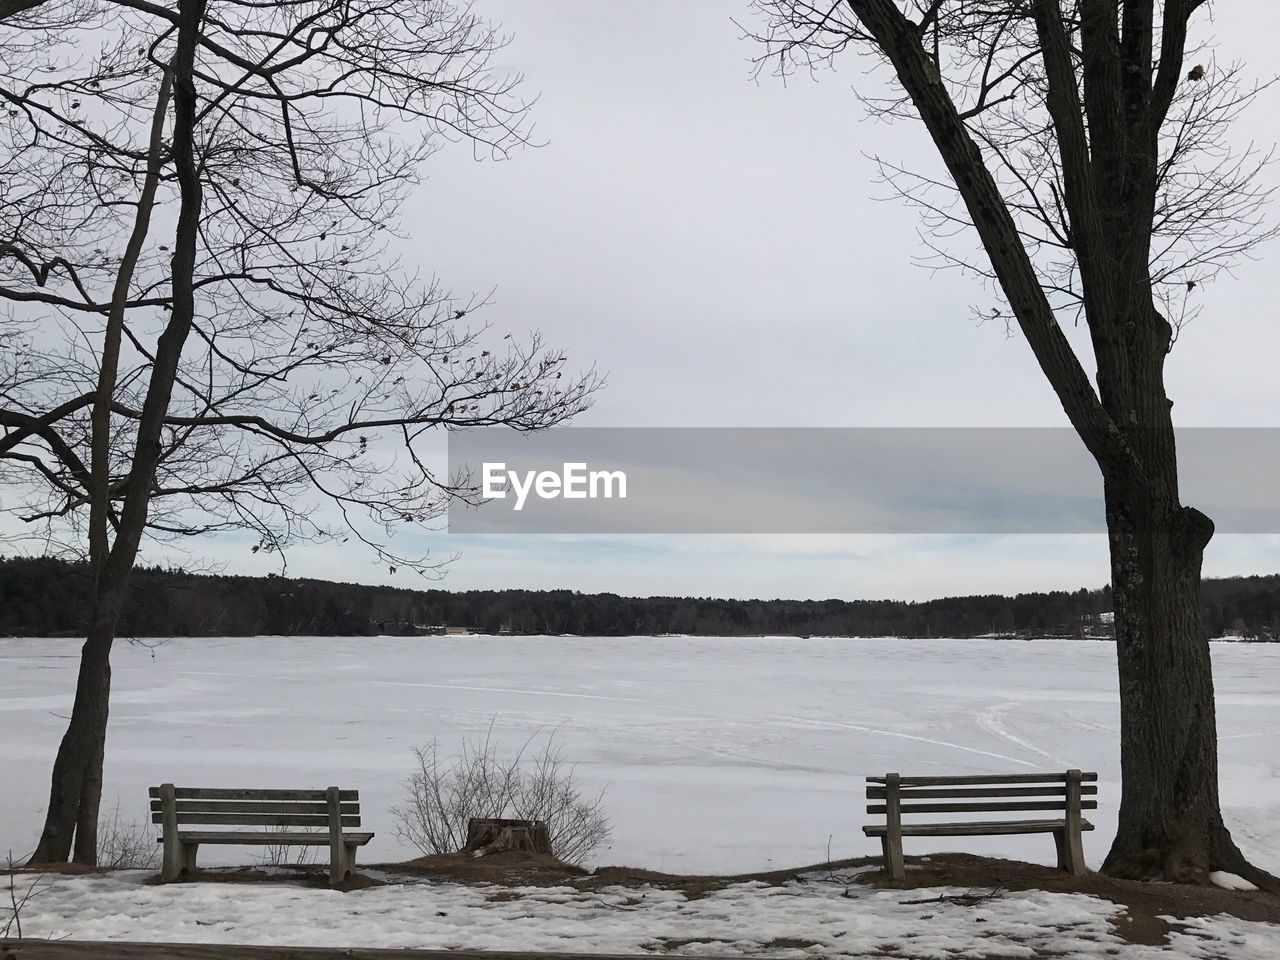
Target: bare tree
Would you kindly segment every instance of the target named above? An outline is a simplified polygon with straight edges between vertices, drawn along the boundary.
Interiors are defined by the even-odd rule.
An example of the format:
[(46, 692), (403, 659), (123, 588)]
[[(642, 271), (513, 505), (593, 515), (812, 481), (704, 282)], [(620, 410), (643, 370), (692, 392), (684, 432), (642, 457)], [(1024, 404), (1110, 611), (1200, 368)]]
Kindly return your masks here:
[(519, 78), (490, 68), (505, 38), (469, 9), (443, 0), (306, 0), (265, 6), (251, 0), (182, 0), (175, 8), (139, 0), (49, 0), (0, 17), (0, 94), (7, 120), (0, 142), (0, 297), (11, 303), (0, 373), (0, 480), (24, 496), (5, 503), (51, 548), (86, 559), (96, 591), (71, 721), (55, 762), (45, 829), (33, 861), (94, 860), (110, 682), (110, 653), (131, 570), (144, 538), (170, 540), (237, 530), (251, 532), (253, 550), (283, 555), (296, 542), (354, 540), (387, 567), (433, 572), (436, 562), (394, 549), (392, 533), (436, 519), (451, 498), (475, 495), (432, 472), (422, 444), (431, 431), (498, 426), (531, 431), (562, 422), (586, 407), (600, 380), (567, 372), (564, 358), (534, 335), (523, 343), (471, 319), (485, 297), (455, 298), (398, 262), (399, 212), (430, 154), (452, 139), (497, 157), (526, 142), (527, 104), (516, 96)]
[[(756, 0), (764, 27), (748, 31), (766, 46), (760, 61), (783, 71), (829, 64), (848, 49), (868, 55), (889, 69), (888, 89), (863, 89), (864, 98), (876, 112), (922, 120), (947, 171), (934, 177), (885, 164), (888, 181), (925, 207), (932, 254), (990, 279), (1103, 476), (1115, 608), (1121, 701), (1122, 797), (1118, 831), (1104, 868), (1120, 877), (1204, 881), (1211, 870), (1228, 870), (1269, 886), (1276, 880), (1246, 862), (1223, 823), (1219, 803), (1213, 681), (1200, 600), (1201, 559), (1214, 527), (1204, 513), (1180, 503), (1171, 406), (1163, 381), (1163, 365), (1199, 287), (1272, 233), (1260, 211), (1269, 194), (1258, 177), (1269, 155), (1228, 150), (1227, 129), (1255, 94), (1234, 66), (1218, 67), (1207, 50), (1188, 45), (1188, 27), (1202, 0)], [(1087, 327), (1096, 377), (1092, 383), (1064, 328), (1082, 320)], [(977, 234), (984, 259), (969, 259), (952, 238)]]

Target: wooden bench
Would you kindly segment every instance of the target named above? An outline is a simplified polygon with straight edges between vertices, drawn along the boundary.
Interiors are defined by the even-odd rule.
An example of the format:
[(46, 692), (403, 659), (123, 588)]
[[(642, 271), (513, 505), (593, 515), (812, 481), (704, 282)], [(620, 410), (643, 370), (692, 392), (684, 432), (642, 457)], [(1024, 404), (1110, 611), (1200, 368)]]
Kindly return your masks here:
[[(1061, 773), (940, 777), (904, 777), (896, 773), (867, 778), (867, 800), (867, 814), (884, 814), (886, 823), (863, 826), (864, 835), (880, 837), (886, 871), (894, 881), (905, 880), (902, 845), (903, 836), (977, 836), (1052, 833), (1056, 841), (1059, 867), (1078, 877), (1086, 872), (1080, 832), (1094, 830), (1093, 824), (1081, 817), (1081, 811), (1096, 809), (1097, 799), (1083, 799), (1097, 795), (1096, 773), (1072, 770)], [(933, 814), (1006, 813), (1018, 811), (1052, 811), (1059, 815), (1051, 818), (984, 820), (949, 820), (945, 822), (902, 822), (905, 816)]]
[[(321, 790), (176, 788), (172, 783), (150, 788), (152, 823), (162, 824), (163, 862), (161, 878), (164, 883), (195, 871), (197, 852), (202, 844), (282, 846), (328, 846), (330, 850), (330, 885), (338, 884), (355, 869), (356, 849), (372, 840), (374, 833), (346, 832), (346, 828), (361, 826), (358, 791), (331, 787)], [(189, 830), (188, 825), (229, 828), (238, 827), (276, 828), (251, 830)], [(308, 829), (279, 830), (283, 827)]]

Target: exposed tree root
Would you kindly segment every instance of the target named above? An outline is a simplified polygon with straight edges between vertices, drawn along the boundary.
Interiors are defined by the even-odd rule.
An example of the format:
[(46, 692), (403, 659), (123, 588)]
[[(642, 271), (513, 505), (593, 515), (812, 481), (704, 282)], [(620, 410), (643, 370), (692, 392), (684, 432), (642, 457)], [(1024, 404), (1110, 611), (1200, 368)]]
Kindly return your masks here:
[(1213, 885), (1210, 875), (1217, 871), (1235, 874), (1262, 890), (1280, 893), (1280, 879), (1250, 863), (1234, 842), (1225, 826), (1218, 825), (1210, 830), (1206, 842), (1187, 842), (1171, 846), (1154, 844), (1138, 851), (1113, 846), (1102, 868), (1103, 873), (1114, 878), (1151, 882), (1167, 882), (1196, 885)]
[(1213, 869), (1235, 874), (1255, 885), (1260, 889), (1275, 893), (1280, 893), (1280, 878), (1251, 864), (1235, 844), (1227, 830), (1223, 828), (1214, 832), (1212, 856)]

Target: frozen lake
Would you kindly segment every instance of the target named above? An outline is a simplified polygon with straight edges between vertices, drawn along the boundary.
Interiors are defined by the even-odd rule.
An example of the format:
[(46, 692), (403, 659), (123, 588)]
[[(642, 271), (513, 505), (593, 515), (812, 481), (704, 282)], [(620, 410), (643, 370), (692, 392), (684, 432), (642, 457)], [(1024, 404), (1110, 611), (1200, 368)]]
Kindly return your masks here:
[[(586, 788), (604, 787), (615, 836), (599, 861), (681, 872), (748, 871), (879, 852), (861, 833), (864, 776), (895, 770), (913, 774), (1000, 773), (1075, 767), (1099, 770), (1100, 806), (1084, 845), (1091, 865), (1101, 863), (1113, 832), (1118, 798), (1118, 715), (1113, 647), (1108, 643), (931, 640), (441, 637), (437, 638), (258, 638), (178, 639), (152, 650), (122, 642), (116, 649), (104, 803), (131, 819), (146, 816), (146, 787), (166, 780), (189, 786), (302, 787), (336, 784), (361, 790), (366, 828), (378, 833), (361, 857), (365, 863), (413, 855), (398, 845), (389, 812), (412, 768), (411, 748), (439, 736), (444, 754), (492, 723), (499, 743), (513, 752), (534, 732), (553, 731)], [(49, 770), (72, 700), (80, 642), (71, 640), (0, 639), (0, 848), (22, 856), (34, 848), (47, 795)], [(1280, 764), (1274, 742), (1280, 717), (1280, 645), (1215, 644), (1223, 803), (1237, 841), (1261, 866), (1280, 872)], [(962, 848), (1052, 863), (1051, 837), (908, 840), (907, 853)], [(250, 862), (259, 851), (232, 847), (234, 861)]]

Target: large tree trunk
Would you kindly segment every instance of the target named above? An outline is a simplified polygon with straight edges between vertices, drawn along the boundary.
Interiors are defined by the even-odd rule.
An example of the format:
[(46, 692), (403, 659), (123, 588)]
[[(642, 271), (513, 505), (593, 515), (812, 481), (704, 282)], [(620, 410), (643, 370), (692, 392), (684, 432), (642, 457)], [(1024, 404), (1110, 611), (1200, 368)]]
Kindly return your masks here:
[(1211, 521), (1197, 510), (1176, 505), (1161, 507), (1150, 491), (1127, 489), (1113, 480), (1106, 484), (1106, 494), (1120, 691), (1122, 792), (1117, 833), (1103, 870), (1119, 877), (1203, 883), (1211, 870), (1228, 870), (1263, 886), (1272, 886), (1274, 878), (1250, 865), (1232, 842), (1219, 808), (1217, 739), (1212, 666), (1200, 595), (1202, 555), (1214, 529)]

